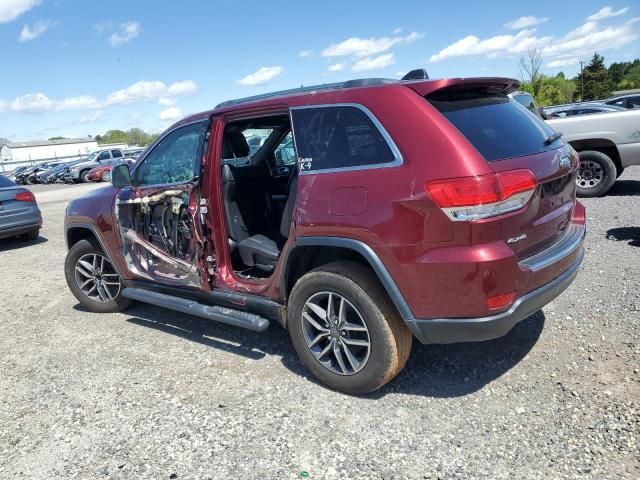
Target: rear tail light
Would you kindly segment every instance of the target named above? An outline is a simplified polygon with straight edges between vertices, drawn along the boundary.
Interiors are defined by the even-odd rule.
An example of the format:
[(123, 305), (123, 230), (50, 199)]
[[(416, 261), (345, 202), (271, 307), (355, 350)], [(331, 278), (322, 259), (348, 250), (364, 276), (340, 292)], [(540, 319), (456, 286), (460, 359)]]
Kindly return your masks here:
[(26, 192), (20, 192), (15, 195), (15, 199), (16, 201), (27, 202), (35, 203), (36, 201), (35, 197), (33, 193), (29, 191), (24, 191)]
[(488, 309), (493, 310), (503, 309), (512, 304), (515, 298), (516, 294), (515, 292), (510, 292), (510, 293), (498, 295), (496, 296), (488, 297), (486, 301)]
[(493, 217), (517, 210), (525, 206), (531, 197), (537, 185), (535, 177), (531, 171), (526, 169), (521, 169), (480, 176), (434, 181), (425, 184), (425, 190), (444, 212), (454, 221), (470, 221)]

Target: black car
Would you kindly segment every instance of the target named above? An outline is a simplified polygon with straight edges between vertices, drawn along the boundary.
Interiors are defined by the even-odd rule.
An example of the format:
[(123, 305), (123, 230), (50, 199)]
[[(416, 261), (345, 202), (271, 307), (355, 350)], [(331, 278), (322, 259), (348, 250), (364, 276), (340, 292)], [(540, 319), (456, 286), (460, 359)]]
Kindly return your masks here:
[(613, 97), (602, 102), (607, 105), (616, 106), (628, 109), (640, 108), (640, 93), (632, 94)]

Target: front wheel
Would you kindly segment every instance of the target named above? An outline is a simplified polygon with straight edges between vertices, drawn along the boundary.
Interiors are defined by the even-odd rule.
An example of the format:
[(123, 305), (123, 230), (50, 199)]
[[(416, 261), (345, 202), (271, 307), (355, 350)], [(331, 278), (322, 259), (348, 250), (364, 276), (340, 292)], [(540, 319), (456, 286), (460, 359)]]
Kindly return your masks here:
[(87, 171), (81, 172), (80, 177), (79, 177), (81, 182), (85, 183), (89, 183), (91, 180), (89, 179), (89, 175), (90, 171), (88, 169)]
[(104, 171), (101, 175), (101, 181), (104, 182), (110, 182), (111, 180), (111, 171)]
[(602, 152), (586, 150), (579, 152), (580, 162), (580, 169), (578, 173), (576, 181), (577, 185), (577, 195), (580, 197), (596, 197), (604, 195), (614, 184), (617, 176), (616, 167), (611, 158)]
[(295, 350), (304, 364), (315, 377), (332, 389), (353, 394), (362, 394), (378, 389), (394, 378), (404, 367), (411, 351), (412, 336), (382, 287), (371, 270), (354, 262), (336, 262), (307, 273), (294, 286), (288, 304), (288, 327)]
[(65, 262), (65, 278), (71, 291), (79, 302), (90, 311), (102, 313), (110, 313), (122, 311), (131, 304), (131, 300), (122, 296), (123, 285), (119, 275), (103, 251), (87, 240), (82, 240), (72, 246), (67, 255)]

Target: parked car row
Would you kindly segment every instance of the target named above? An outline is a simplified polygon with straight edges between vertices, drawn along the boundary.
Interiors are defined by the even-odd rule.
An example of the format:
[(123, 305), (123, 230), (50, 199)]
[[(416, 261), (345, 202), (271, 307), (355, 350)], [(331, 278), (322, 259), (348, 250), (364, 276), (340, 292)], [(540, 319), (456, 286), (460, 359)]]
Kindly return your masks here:
[(144, 149), (137, 149), (125, 150), (115, 149), (99, 150), (86, 156), (65, 162), (56, 161), (50, 162), (42, 162), (29, 167), (20, 167), (16, 169), (10, 179), (19, 185), (32, 184), (59, 183), (77, 183), (95, 181), (110, 181), (110, 172), (112, 165), (135, 160)]
[(640, 109), (640, 94), (632, 94), (628, 95), (617, 96), (604, 100), (585, 102), (581, 102), (544, 107), (543, 112), (550, 118), (563, 118), (568, 116), (585, 115), (599, 113), (605, 113), (635, 109)]

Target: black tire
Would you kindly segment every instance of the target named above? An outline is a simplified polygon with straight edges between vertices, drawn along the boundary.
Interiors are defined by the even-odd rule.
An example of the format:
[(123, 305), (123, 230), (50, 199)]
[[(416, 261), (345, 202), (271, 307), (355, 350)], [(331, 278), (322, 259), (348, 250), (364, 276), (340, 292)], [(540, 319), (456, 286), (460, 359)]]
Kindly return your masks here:
[(87, 170), (80, 172), (79, 179), (80, 179), (80, 183), (89, 183), (90, 181), (90, 179), (88, 177), (90, 170)]
[[(90, 311), (101, 313), (108, 313), (119, 312), (130, 306), (132, 302), (131, 300), (123, 297), (121, 293), (124, 286), (121, 279), (113, 268), (104, 252), (97, 246), (86, 240), (81, 240), (72, 246), (67, 255), (65, 261), (65, 277), (68, 285), (71, 291), (79, 302)], [(110, 268), (106, 268), (100, 273), (108, 272), (109, 278), (116, 278), (112, 276), (115, 272), (117, 279), (121, 283), (116, 295), (112, 289), (112, 301), (98, 301), (92, 298), (82, 291), (77, 281), (76, 266), (79, 260), (86, 256), (96, 254), (105, 258)]]
[[(335, 262), (321, 267), (306, 274), (297, 281), (291, 293), (288, 303), (288, 327), (291, 339), (298, 356), (314, 377), (332, 389), (351, 394), (361, 394), (373, 391), (381, 387), (394, 378), (404, 367), (411, 351), (412, 335), (397, 312), (387, 294), (371, 270), (364, 266), (354, 262)], [(360, 370), (347, 375), (333, 372), (317, 360), (307, 343), (303, 329), (303, 310), (308, 300), (325, 292), (330, 292), (344, 298), (357, 310), (367, 328), (370, 341), (370, 347), (368, 355)]]
[(601, 152), (592, 150), (579, 151), (581, 166), (577, 180), (577, 195), (580, 197), (596, 197), (604, 195), (613, 185), (617, 177), (617, 173), (615, 164), (610, 157)]
[(18, 239), (26, 241), (31, 241), (36, 240), (39, 236), (39, 228), (36, 228), (26, 233), (19, 235)]

